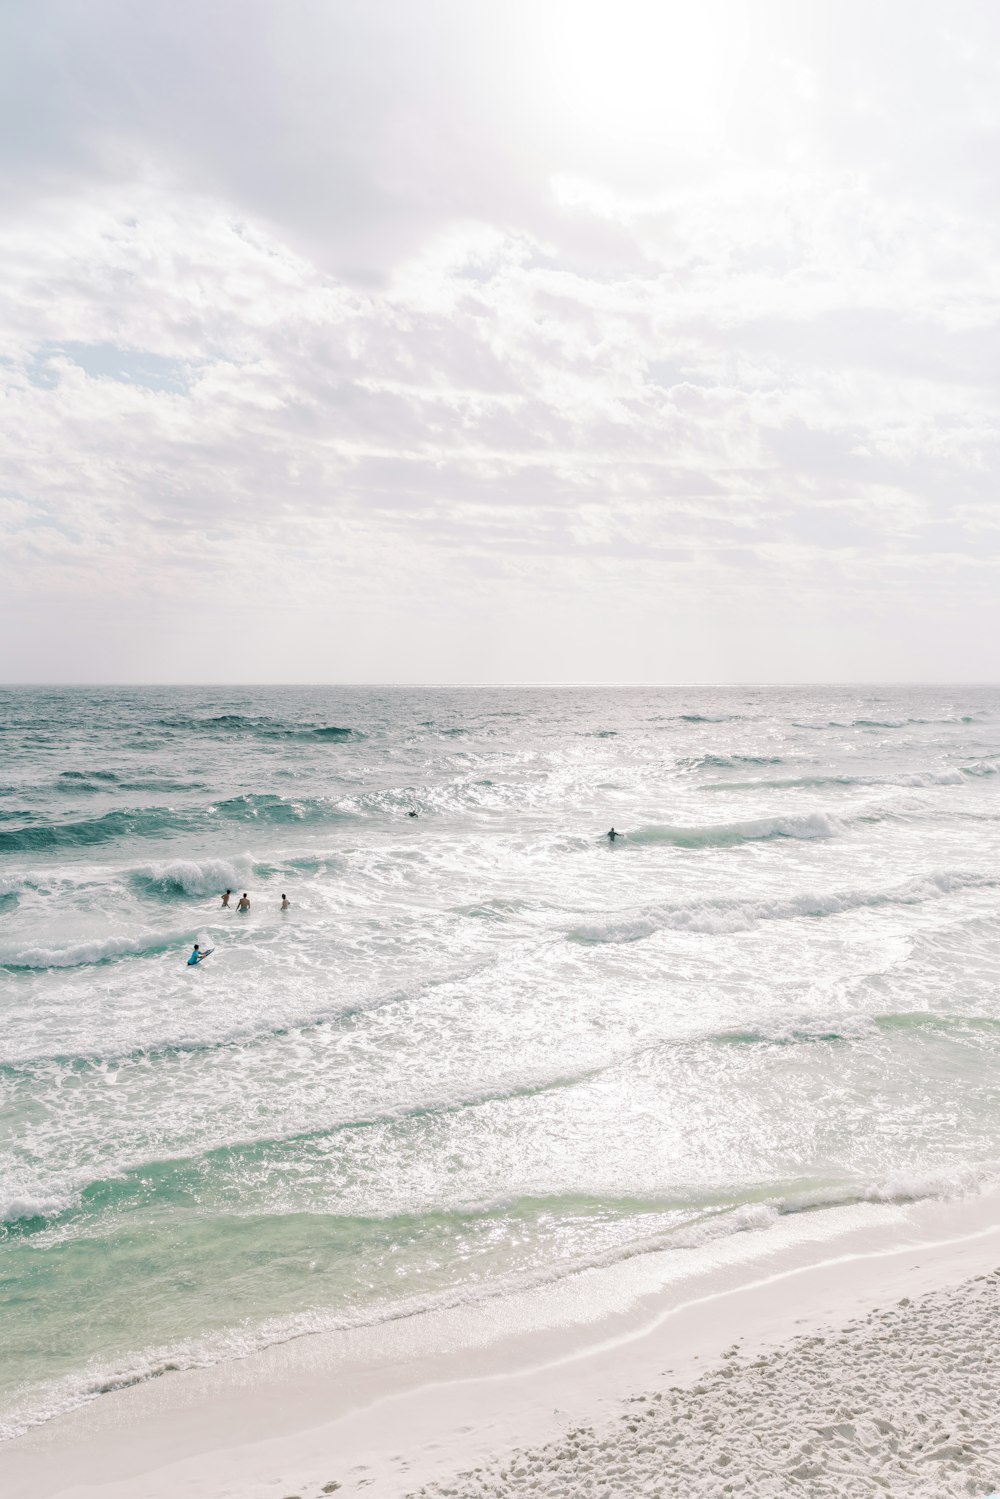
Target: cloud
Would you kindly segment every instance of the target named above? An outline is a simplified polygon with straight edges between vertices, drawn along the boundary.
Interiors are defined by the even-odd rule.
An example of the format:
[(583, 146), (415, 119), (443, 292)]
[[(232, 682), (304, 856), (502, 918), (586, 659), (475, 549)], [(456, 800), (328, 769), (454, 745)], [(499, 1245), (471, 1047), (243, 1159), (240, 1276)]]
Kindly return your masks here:
[[(694, 27), (684, 6), (546, 7), (444, 4), (137, 6), (111, 0), (92, 4), (8, 5), (0, 288), (5, 309), (0, 377), (9, 442), (0, 472), (0, 614), (4, 676), (220, 678), (753, 677), (989, 675), (1000, 543), (996, 527), (998, 223), (989, 193), (997, 26), (989, 7), (882, 6), (876, 22), (859, 6), (710, 5)], [(249, 641), (237, 661), (205, 647), (234, 633)]]

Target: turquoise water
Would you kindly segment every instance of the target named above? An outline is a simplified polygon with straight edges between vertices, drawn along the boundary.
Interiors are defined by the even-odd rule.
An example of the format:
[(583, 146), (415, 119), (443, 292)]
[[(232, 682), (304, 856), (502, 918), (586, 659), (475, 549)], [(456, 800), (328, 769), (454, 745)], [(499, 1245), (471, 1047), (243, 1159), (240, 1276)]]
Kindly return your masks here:
[[(579, 1268), (738, 1231), (763, 1232), (781, 1213), (860, 1201), (975, 1191), (1000, 1162), (1000, 689), (172, 689), (0, 690), (0, 1421), (5, 1432), (159, 1370), (231, 1357), (300, 1331), (368, 1323), (555, 1279)], [(219, 909), (224, 886), (251, 894), (250, 915)], [(193, 940), (217, 949), (200, 970), (185, 967)], [(613, 847), (601, 836), (612, 823), (626, 835)]]

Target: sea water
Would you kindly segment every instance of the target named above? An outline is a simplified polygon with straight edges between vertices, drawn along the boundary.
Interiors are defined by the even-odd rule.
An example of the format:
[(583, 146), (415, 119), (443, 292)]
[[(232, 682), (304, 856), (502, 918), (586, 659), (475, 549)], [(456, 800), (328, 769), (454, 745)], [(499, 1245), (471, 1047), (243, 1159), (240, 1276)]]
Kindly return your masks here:
[[(3, 1433), (165, 1368), (211, 1363), (307, 1330), (361, 1325), (559, 1279), (580, 1269), (736, 1232), (763, 1233), (782, 1213), (977, 1190), (1000, 1163), (1000, 690), (989, 688), (359, 688), (9, 689), (0, 693), (0, 1414)], [(220, 909), (224, 888), (250, 894), (250, 913)], [(193, 941), (215, 949), (202, 967), (186, 966)]]

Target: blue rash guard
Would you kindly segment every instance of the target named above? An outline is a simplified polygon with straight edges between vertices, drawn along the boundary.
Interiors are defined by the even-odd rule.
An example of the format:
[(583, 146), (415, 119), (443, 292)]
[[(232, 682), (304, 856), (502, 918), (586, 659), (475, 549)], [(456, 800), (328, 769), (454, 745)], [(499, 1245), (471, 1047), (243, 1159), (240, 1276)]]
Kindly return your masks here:
[(196, 966), (200, 961), (202, 955), (197, 951), (193, 951), (187, 962), (187, 966)]

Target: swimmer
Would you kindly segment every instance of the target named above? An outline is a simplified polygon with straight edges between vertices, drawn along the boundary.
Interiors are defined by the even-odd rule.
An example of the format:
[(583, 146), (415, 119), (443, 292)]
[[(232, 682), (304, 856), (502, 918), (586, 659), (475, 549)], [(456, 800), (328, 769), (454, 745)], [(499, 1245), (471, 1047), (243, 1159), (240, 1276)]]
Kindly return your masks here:
[(237, 910), (245, 913), (250, 911), (250, 903), (248, 895), (245, 891), (241, 897), (237, 906)]
[(606, 835), (608, 840), (612, 844), (618, 838), (623, 835), (617, 832), (613, 826)]
[(281, 899), (281, 904), (280, 909), (285, 910), (290, 909), (290, 903), (285, 894), (282, 894)]
[(187, 961), (187, 966), (195, 966), (206, 958), (214, 949), (204, 950), (200, 949), (199, 944), (195, 943), (191, 955)]
[(229, 898), (232, 892), (228, 887), (221, 897), (221, 906), (225, 909), (229, 909)]
[(410, 810), (407, 815), (411, 818), (417, 818), (418, 814), (416, 810)]

